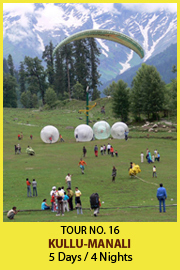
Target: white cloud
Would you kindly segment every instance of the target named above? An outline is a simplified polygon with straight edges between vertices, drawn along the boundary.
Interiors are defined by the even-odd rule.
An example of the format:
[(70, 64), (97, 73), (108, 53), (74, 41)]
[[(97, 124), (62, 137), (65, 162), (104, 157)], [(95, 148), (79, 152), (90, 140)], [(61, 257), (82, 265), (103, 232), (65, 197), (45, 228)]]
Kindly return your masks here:
[(169, 11), (169, 12), (173, 13), (177, 13), (177, 3), (122, 3), (123, 7), (128, 10), (131, 10), (139, 12), (147, 12), (149, 13), (158, 11), (163, 10)]
[(3, 3), (3, 12), (11, 12), (13, 14), (24, 15), (26, 13), (33, 13), (35, 7), (33, 3)]

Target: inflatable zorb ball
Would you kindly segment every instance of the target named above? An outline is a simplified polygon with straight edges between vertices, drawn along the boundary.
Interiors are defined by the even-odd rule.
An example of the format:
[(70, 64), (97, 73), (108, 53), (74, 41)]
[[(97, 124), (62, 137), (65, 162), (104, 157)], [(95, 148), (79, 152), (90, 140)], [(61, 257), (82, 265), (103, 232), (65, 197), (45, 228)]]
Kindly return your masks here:
[(91, 141), (93, 137), (93, 132), (92, 128), (88, 125), (84, 124), (80, 124), (82, 125), (77, 126), (74, 131), (74, 136), (76, 139), (76, 141), (84, 142), (87, 141)]
[(111, 134), (114, 139), (124, 139), (125, 137), (125, 131), (129, 132), (129, 128), (128, 127), (125, 123), (121, 122), (116, 122), (111, 128)]
[(106, 139), (110, 136), (111, 128), (110, 130), (110, 125), (105, 121), (100, 121), (96, 122), (93, 126), (93, 132), (97, 140), (98, 139)]
[(43, 142), (48, 143), (56, 143), (58, 141), (59, 137), (59, 132), (57, 128), (53, 126), (49, 125), (47, 126), (45, 126), (41, 131), (40, 136)]

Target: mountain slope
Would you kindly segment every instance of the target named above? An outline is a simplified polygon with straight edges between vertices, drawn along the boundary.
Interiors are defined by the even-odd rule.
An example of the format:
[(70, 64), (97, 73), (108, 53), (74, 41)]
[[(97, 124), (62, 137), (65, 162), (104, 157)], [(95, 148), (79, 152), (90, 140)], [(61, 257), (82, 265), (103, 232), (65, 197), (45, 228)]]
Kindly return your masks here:
[(131, 67), (139, 64), (164, 50), (172, 44), (177, 42), (177, 13), (164, 10), (158, 10), (154, 12), (144, 12), (128, 9), (122, 4), (84, 4), (80, 3), (74, 4), (67, 3), (61, 4), (25, 4), (17, 4), (16, 9), (4, 8), (3, 17), (3, 52), (5, 59), (10, 54), (12, 55), (16, 68), (19, 68), (19, 63), (24, 60), (25, 55), (32, 57), (38, 56), (40, 58), (45, 47), (51, 40), (55, 46), (66, 37), (79, 31), (90, 29), (109, 29), (121, 32), (136, 40), (144, 49), (145, 53), (143, 61), (133, 52), (129, 49), (119, 44), (110, 41), (97, 39), (97, 43), (101, 50), (99, 71), (101, 75), (101, 81), (105, 82), (114, 78), (119, 74), (121, 74)]
[[(170, 83), (172, 79), (177, 77), (177, 74), (172, 73), (172, 66), (175, 65), (177, 66), (177, 44), (172, 44), (172, 45), (162, 52), (155, 56), (149, 59), (145, 62), (147, 65), (151, 65), (155, 66), (157, 70), (160, 74), (162, 79), (166, 84)], [(109, 81), (108, 81), (101, 86), (99, 90), (101, 91), (114, 81), (116, 82), (121, 79), (128, 84), (129, 88), (131, 85), (133, 78), (136, 74), (136, 73), (141, 66), (141, 64), (138, 65), (133, 67), (132, 67), (122, 74), (119, 75), (115, 78)]]

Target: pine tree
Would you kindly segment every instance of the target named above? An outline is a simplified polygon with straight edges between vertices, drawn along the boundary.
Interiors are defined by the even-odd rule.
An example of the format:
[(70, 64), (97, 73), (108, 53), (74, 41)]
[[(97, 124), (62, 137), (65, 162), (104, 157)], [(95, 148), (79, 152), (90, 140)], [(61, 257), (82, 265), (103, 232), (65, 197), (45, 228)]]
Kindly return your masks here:
[(64, 98), (64, 94), (66, 90), (65, 84), (66, 86), (65, 79), (65, 68), (63, 63), (63, 59), (61, 50), (57, 50), (55, 56), (55, 76), (54, 89), (57, 95), (58, 99), (60, 99), (60, 100)]
[(99, 74), (98, 70), (98, 66), (100, 63), (99, 58), (98, 58), (100, 55), (100, 51), (97, 46), (97, 44), (94, 38), (88, 38), (87, 40), (89, 48), (90, 54), (89, 63), (90, 61), (90, 77), (89, 82), (90, 80), (89, 87), (91, 90), (92, 88), (92, 100), (96, 99), (96, 98), (100, 97), (100, 94), (98, 90), (97, 91), (97, 87), (101, 84), (99, 80), (101, 75)]
[(3, 72), (5, 73), (9, 73), (9, 69), (7, 61), (4, 57), (3, 60)]
[(51, 41), (49, 44), (50, 45), (45, 46), (45, 50), (43, 52), (42, 59), (44, 59), (47, 65), (47, 70), (46, 70), (48, 77), (48, 81), (50, 86), (53, 87), (54, 83), (54, 75), (55, 77), (54, 70), (54, 60), (52, 55), (53, 51), (53, 45)]
[(116, 85), (115, 92), (114, 90), (113, 97), (113, 105), (112, 109), (116, 117), (121, 118), (121, 121), (125, 122), (128, 120), (129, 106), (129, 89), (124, 81), (120, 80), (119, 80)]
[(16, 92), (17, 82), (15, 78), (12, 75), (8, 74), (4, 74), (3, 77), (3, 107), (9, 107), (16, 108), (17, 106), (17, 96)]
[(26, 73), (28, 84), (28, 89), (32, 94), (36, 94), (39, 92), (41, 96), (43, 104), (43, 105), (45, 104), (45, 100), (44, 98), (47, 86), (46, 79), (46, 74), (44, 70), (44, 68), (41, 63), (43, 62), (37, 57), (34, 58), (26, 57), (25, 56), (24, 64), (25, 62), (26, 69)]
[(75, 62), (74, 66), (75, 72), (75, 80), (79, 82), (83, 87), (84, 91), (83, 100), (87, 99), (86, 98), (86, 88), (90, 83), (90, 65), (89, 58), (90, 60), (90, 55), (87, 44), (87, 40), (86, 39), (82, 39), (80, 40), (74, 41), (74, 52)]
[(11, 76), (14, 76), (14, 72), (15, 68), (14, 70), (14, 65), (13, 61), (12, 56), (10, 53), (8, 56), (7, 64), (8, 62), (9, 72)]
[(151, 118), (156, 119), (158, 118), (158, 114), (163, 108), (165, 85), (165, 84), (161, 79), (160, 74), (159, 74), (154, 66), (150, 66), (145, 64), (142, 64), (141, 69), (140, 67), (133, 81), (133, 85), (131, 99), (133, 102), (132, 106), (134, 114), (139, 112), (139, 114), (143, 113), (147, 115), (148, 119), (151, 117)]
[(26, 74), (24, 64), (23, 62), (20, 62), (19, 77), (19, 85), (21, 94), (26, 91)]

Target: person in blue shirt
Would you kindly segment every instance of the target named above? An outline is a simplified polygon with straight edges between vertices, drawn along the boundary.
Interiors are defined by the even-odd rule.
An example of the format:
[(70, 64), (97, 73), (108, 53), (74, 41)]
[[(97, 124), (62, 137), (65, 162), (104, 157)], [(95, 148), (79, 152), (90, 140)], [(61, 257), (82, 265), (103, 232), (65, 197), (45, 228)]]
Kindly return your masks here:
[(124, 136), (125, 134), (125, 139), (127, 142), (128, 138), (128, 134), (129, 132), (125, 130)]
[(162, 212), (161, 205), (162, 202), (163, 204), (163, 212), (166, 212), (165, 205), (165, 200), (167, 197), (166, 189), (164, 188), (162, 183), (161, 183), (159, 188), (157, 190), (157, 198), (159, 201), (159, 212)]
[(69, 208), (68, 203), (69, 197), (66, 193), (65, 191), (64, 194), (63, 203), (63, 207), (64, 211), (63, 209), (64, 213), (66, 209), (68, 213), (69, 212)]
[(41, 210), (46, 210), (50, 209), (50, 207), (49, 204), (48, 206), (46, 202), (47, 200), (48, 199), (44, 199), (41, 205)]

